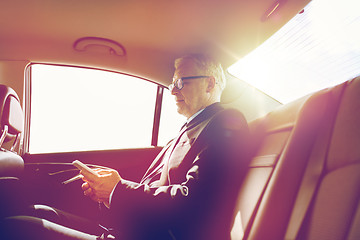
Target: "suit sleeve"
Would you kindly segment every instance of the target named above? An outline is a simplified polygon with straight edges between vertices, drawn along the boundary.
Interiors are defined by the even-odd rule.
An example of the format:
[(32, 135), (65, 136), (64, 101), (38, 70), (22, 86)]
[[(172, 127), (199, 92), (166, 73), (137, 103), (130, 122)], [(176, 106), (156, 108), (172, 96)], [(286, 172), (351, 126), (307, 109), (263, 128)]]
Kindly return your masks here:
[(168, 216), (181, 216), (186, 218), (199, 216), (211, 208), (219, 201), (224, 202), (224, 198), (231, 199), (229, 194), (236, 194), (240, 179), (248, 165), (247, 147), (246, 147), (249, 136), (247, 124), (242, 114), (235, 110), (225, 110), (214, 116), (197, 138), (186, 157), (190, 157), (189, 163), (184, 181), (167, 186), (151, 187), (146, 184), (141, 184), (126, 180), (121, 180), (115, 188), (111, 204), (111, 211), (117, 222), (128, 223), (148, 219), (153, 219), (153, 216), (157, 216), (157, 221), (162, 221), (169, 224), (172, 220)]

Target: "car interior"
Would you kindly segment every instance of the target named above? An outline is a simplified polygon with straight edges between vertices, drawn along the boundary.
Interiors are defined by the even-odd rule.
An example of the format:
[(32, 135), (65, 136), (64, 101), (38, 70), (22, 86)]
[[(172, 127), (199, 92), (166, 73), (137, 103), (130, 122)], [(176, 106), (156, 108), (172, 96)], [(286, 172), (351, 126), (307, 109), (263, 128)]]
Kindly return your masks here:
[[(360, 25), (359, 3), (355, 0), (262, 0), (254, 1), (238, 0), (184, 1), (178, 2), (158, 0), (138, 1), (95, 1), (16, 0), (1, 1), (0, 16), (0, 180), (1, 201), (0, 218), (17, 214), (24, 205), (45, 204), (91, 219), (97, 218), (98, 204), (83, 195), (80, 181), (63, 183), (80, 172), (71, 164), (76, 158), (91, 167), (107, 167), (115, 169), (128, 179), (138, 181), (174, 131), (163, 126), (178, 130), (183, 119), (166, 118), (167, 106), (174, 108), (167, 86), (172, 83), (173, 63), (176, 58), (191, 53), (209, 54), (219, 60), (226, 71), (227, 84), (220, 101), (225, 107), (239, 109), (247, 119), (251, 135), (250, 143), (251, 161), (238, 195), (231, 233), (231, 240), (297, 239), (312, 240), (360, 240), (360, 39), (356, 30)], [(59, 72), (62, 68), (89, 71), (88, 76), (69, 71), (72, 78)], [(96, 72), (121, 76), (108, 82), (103, 75), (92, 82)], [(319, 41), (319, 30), (330, 31), (324, 37), (331, 43)], [(317, 19), (311, 14), (313, 9), (325, 12)], [(82, 120), (78, 119), (84, 108), (90, 113)], [(147, 126), (148, 130), (136, 129), (135, 125)], [(120, 96), (124, 99), (115, 103), (114, 96)], [(85, 139), (89, 140), (91, 147), (85, 146)], [(84, 92), (89, 94), (89, 98), (82, 97)], [(111, 117), (116, 124), (110, 126)]]

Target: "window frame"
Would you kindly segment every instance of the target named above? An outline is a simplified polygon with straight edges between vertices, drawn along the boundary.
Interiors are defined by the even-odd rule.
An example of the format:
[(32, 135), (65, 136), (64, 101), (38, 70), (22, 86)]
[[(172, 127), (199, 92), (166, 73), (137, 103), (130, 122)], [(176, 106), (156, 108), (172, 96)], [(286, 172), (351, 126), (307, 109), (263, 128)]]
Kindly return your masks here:
[[(23, 104), (24, 108), (25, 122), (23, 139), (20, 150), (22, 154), (32, 154), (29, 152), (30, 136), (31, 109), (32, 93), (32, 78), (31, 80), (32, 72), (32, 66), (39, 64), (39, 65), (43, 65), (65, 67), (72, 67), (84, 69), (96, 70), (129, 76), (132, 77), (155, 84), (157, 87), (155, 100), (154, 105), (154, 112), (152, 128), (152, 132), (150, 142), (150, 147), (158, 147), (158, 139), (159, 135), (160, 121), (164, 88), (168, 88), (161, 84), (143, 77), (138, 76), (118, 71), (92, 67), (80, 66), (65, 64), (43, 63), (31, 63), (26, 66), (25, 70), (24, 89), (24, 97)], [(96, 151), (108, 151), (108, 148), (103, 150), (95, 150)], [(86, 150), (90, 152), (94, 150)], [(72, 150), (68, 152), (73, 152)], [(39, 153), (32, 153), (35, 154)]]

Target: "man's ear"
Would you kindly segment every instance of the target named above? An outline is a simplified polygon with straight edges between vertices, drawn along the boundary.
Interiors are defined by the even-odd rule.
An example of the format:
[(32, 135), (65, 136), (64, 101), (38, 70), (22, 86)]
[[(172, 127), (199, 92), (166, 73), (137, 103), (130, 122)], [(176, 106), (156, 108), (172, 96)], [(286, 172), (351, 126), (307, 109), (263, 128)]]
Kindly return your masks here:
[(208, 78), (208, 85), (206, 91), (207, 89), (207, 93), (208, 92), (212, 91), (215, 87), (216, 81), (214, 77), (212, 76)]

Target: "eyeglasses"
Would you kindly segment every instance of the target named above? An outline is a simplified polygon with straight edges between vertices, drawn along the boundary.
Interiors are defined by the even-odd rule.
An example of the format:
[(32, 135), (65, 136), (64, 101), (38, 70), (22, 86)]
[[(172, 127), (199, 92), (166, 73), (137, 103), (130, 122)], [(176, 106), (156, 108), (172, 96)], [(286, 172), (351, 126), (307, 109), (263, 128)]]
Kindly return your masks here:
[(207, 78), (211, 76), (187, 76), (189, 77), (184, 77), (176, 79), (174, 79), (172, 84), (169, 85), (169, 90), (172, 91), (175, 87), (177, 90), (181, 90), (184, 86), (184, 85), (183, 81), (186, 80), (190, 79)]

